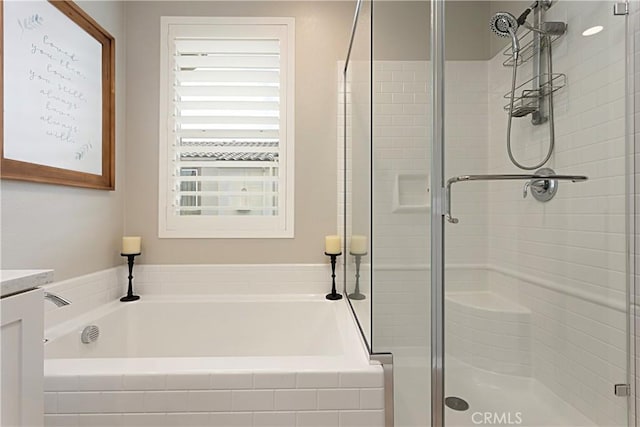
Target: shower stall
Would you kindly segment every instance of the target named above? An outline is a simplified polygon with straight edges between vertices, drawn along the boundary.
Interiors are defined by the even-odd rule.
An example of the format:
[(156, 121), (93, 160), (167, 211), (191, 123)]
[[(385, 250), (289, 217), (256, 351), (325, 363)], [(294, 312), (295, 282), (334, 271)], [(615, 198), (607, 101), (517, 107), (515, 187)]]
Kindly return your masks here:
[[(359, 1), (356, 6), (348, 55), (339, 65), (338, 148), (340, 205), (337, 213), (345, 244), (342, 284), (372, 356), (387, 365), (387, 426), (472, 426), (476, 425), (571, 426), (636, 426), (636, 202), (636, 191), (635, 102), (640, 92), (640, 18), (637, 2), (552, 0), (526, 1)], [(352, 251), (351, 236), (359, 244), (367, 238), (367, 250)]]

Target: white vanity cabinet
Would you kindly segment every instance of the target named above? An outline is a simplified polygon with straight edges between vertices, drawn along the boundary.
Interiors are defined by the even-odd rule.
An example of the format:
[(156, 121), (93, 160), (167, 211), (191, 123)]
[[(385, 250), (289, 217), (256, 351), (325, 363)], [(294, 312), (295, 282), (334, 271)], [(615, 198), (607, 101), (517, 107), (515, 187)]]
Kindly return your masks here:
[(35, 289), (0, 299), (0, 307), (1, 327), (0, 331), (1, 345), (1, 393), (0, 426), (5, 427), (43, 426), (43, 290)]
[(44, 327), (43, 290), (34, 288), (35, 283), (19, 283), (9, 277), (6, 271), (2, 271), (2, 295), (0, 299), (0, 363), (1, 367), (0, 380), (0, 427), (34, 427), (43, 426), (43, 333)]

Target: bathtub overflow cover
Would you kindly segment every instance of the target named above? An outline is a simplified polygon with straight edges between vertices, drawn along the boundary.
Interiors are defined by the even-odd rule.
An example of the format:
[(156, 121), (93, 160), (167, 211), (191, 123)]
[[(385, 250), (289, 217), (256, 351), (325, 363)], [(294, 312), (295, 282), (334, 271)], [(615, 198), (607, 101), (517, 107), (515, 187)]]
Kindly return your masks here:
[(98, 326), (94, 325), (90, 325), (86, 327), (82, 331), (81, 335), (81, 339), (82, 343), (87, 344), (94, 342), (99, 338), (100, 332)]

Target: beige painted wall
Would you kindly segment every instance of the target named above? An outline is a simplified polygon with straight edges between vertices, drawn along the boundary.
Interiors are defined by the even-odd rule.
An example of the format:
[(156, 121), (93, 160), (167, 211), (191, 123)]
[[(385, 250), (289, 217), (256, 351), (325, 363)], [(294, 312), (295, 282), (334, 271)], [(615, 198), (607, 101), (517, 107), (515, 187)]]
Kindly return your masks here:
[[(125, 232), (144, 236), (144, 254), (141, 261), (147, 263), (230, 263), (323, 262), (322, 247), (323, 236), (336, 231), (336, 106), (336, 62), (345, 56), (355, 1), (303, 1), (151, 2), (79, 1), (80, 5), (114, 35), (117, 41), (117, 133), (116, 192), (107, 192), (3, 180), (1, 184), (1, 235), (0, 258), (2, 268), (55, 268), (57, 279), (64, 279), (120, 264), (119, 248), (120, 236)], [(157, 239), (158, 109), (159, 19), (161, 15), (252, 16), (295, 16), (296, 23), (296, 239), (214, 239)], [(376, 52), (380, 59), (427, 59), (429, 10), (426, 2), (377, 2), (375, 29)], [(486, 28), (489, 12), (498, 9), (512, 9), (522, 2), (462, 2), (451, 3), (447, 24), (450, 59), (487, 59), (503, 40), (492, 37)], [(125, 88), (125, 75), (130, 83)], [(125, 135), (130, 143), (124, 144)]]
[[(489, 28), (489, 18), (498, 11), (507, 11), (518, 17), (532, 2), (528, 0), (500, 0), (484, 1), (455, 0), (447, 2), (445, 13), (446, 56), (448, 60), (488, 60), (510, 43), (508, 39), (496, 36)], [(390, 0), (388, 1), (377, 1), (374, 6), (374, 28), (373, 32), (375, 59), (380, 60), (429, 60), (430, 38), (430, 2), (423, 0), (418, 1)]]
[[(126, 2), (126, 28), (128, 40), (127, 65), (127, 139), (126, 232), (143, 236), (143, 254), (140, 261), (144, 263), (309, 263), (326, 262), (323, 254), (324, 234), (336, 234), (337, 174), (336, 154), (337, 80), (336, 64), (339, 59), (344, 59), (355, 2), (316, 2), (298, 1), (268, 2), (231, 1), (227, 2), (156, 2)], [(295, 156), (295, 239), (158, 239), (158, 233), (159, 57), (160, 18), (165, 16), (291, 16), (296, 18)]]
[[(373, 29), (374, 55), (376, 60), (428, 60), (430, 52), (430, 1), (379, 1), (374, 3), (373, 13), (374, 19)], [(445, 17), (445, 34), (448, 60), (485, 60), (490, 58), (490, 40), (493, 36), (488, 27), (490, 12), (490, 1), (453, 1), (446, 4)]]
[(122, 262), (119, 255), (120, 241), (124, 228), (124, 141), (125, 113), (124, 109), (125, 73), (124, 7), (121, 2), (81, 1), (77, 3), (115, 37), (117, 53), (116, 64), (117, 104), (116, 129), (116, 191), (112, 192), (5, 180), (0, 183), (1, 243), (0, 261), (2, 269), (43, 268), (53, 268), (57, 280), (76, 276), (111, 267)]

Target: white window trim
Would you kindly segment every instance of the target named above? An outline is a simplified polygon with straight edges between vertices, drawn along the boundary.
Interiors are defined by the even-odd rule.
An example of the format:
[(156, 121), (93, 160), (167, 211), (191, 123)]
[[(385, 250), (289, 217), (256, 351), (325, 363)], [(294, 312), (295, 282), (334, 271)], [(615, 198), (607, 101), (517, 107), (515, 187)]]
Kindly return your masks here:
[[(294, 136), (295, 43), (294, 18), (274, 17), (267, 18), (255, 17), (170, 17), (162, 16), (161, 21), (160, 86), (159, 179), (158, 228), (158, 238), (294, 238)], [(221, 24), (254, 26), (259, 25), (281, 25), (286, 27), (286, 44), (281, 51), (281, 58), (286, 59), (286, 66), (282, 68), (281, 81), (281, 102), (285, 103), (286, 122), (280, 127), (280, 138), (284, 143), (285, 162), (279, 166), (279, 173), (283, 175), (284, 190), (279, 194), (284, 203), (281, 214), (265, 226), (267, 217), (210, 217), (186, 216), (179, 227), (169, 218), (172, 198), (170, 196), (171, 183), (169, 173), (171, 169), (169, 154), (169, 139), (171, 132), (167, 118), (173, 102), (169, 85), (169, 64), (170, 58), (168, 52), (170, 25), (223, 25)]]

